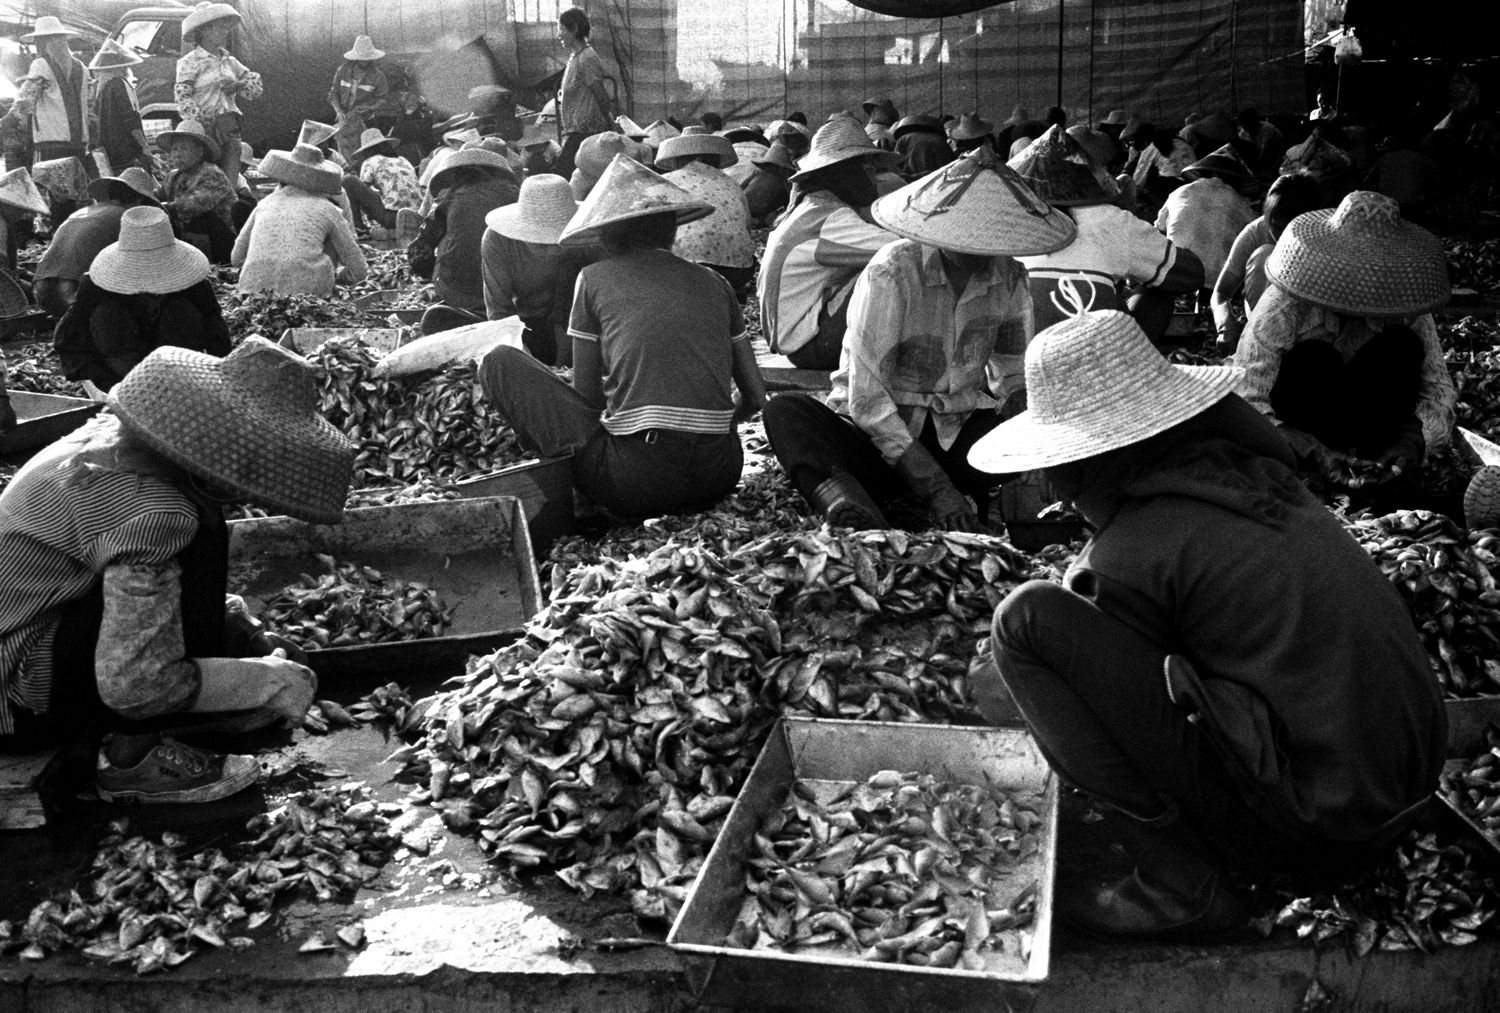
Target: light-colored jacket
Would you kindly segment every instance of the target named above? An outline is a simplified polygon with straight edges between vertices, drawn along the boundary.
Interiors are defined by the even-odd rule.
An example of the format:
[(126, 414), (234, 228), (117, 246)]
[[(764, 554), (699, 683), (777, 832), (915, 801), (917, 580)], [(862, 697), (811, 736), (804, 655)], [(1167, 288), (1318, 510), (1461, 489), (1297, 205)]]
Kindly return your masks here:
[(74, 57), (73, 61), (78, 70), (78, 80), (81, 136), (73, 136), (61, 85), (49, 60), (43, 56), (33, 61), (29, 73), (31, 79), (22, 84), (18, 97), (23, 109), (30, 108), (34, 143), (76, 142), (87, 146), (89, 142), (89, 116), (91, 107), (88, 94), (89, 76), (84, 65)]
[(257, 204), (240, 233), (230, 258), (233, 265), (241, 268), (238, 289), (243, 292), (269, 290), (281, 294), (309, 294), (327, 297), (333, 295), (336, 270), (341, 265), (348, 269), (351, 282), (364, 279), (368, 269), (354, 232), (338, 205), (327, 197), (285, 184)]

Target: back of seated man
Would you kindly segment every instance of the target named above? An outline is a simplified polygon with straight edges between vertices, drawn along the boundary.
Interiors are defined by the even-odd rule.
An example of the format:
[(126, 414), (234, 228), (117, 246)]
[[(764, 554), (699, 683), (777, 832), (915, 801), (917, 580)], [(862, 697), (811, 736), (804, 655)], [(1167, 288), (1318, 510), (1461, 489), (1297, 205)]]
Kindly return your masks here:
[(129, 167), (117, 177), (104, 177), (90, 182), (89, 193), (95, 202), (70, 215), (57, 229), (35, 272), (34, 293), (38, 305), (52, 316), (61, 317), (76, 298), (80, 281), (98, 253), (118, 239), (121, 219), (128, 208), (146, 205), (159, 206), (152, 177), (141, 167)]

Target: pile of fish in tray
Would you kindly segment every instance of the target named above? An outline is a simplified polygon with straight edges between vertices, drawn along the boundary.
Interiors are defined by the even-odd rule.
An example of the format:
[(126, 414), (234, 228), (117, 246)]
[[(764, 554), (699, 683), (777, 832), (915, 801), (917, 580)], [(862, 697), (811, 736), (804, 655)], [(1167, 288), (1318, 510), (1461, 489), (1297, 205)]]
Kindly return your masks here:
[(452, 621), (456, 607), (448, 607), (438, 592), (424, 584), (389, 578), (376, 569), (318, 553), (317, 559), (330, 571), (320, 576), (302, 575), (299, 581), (267, 601), (258, 618), (270, 632), (283, 636), (307, 650), (364, 645), (442, 636)]

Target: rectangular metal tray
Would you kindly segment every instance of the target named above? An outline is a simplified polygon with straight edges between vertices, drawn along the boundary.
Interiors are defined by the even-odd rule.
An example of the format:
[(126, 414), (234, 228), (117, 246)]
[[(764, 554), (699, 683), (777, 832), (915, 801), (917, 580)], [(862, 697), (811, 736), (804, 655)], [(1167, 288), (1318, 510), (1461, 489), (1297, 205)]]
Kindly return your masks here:
[(18, 419), (18, 427), (0, 438), (0, 455), (40, 449), (71, 433), (80, 427), (102, 408), (102, 404), (88, 399), (21, 391), (10, 391), (11, 402)]
[[(740, 793), (667, 939), (683, 959), (692, 988), (702, 1004), (758, 1008), (785, 1007), (830, 1013), (854, 1011), (1018, 1011), (1031, 1008), (1049, 971), (1058, 810), (1058, 783), (1030, 735), (1025, 730), (788, 718), (778, 722)], [(885, 964), (846, 958), (730, 948), (723, 943), (744, 898), (743, 862), (763, 821), (782, 805), (795, 778), (848, 782), (864, 779), (883, 769), (920, 770), (943, 780), (975, 784), (990, 783), (1044, 794), (1042, 867), (1031, 957), (1024, 973), (991, 973)]]
[(328, 340), (353, 337), (360, 343), (381, 354), (387, 354), (399, 347), (401, 331), (395, 328), (362, 327), (358, 328), (290, 328), (283, 332), (279, 344), (304, 355), (315, 350)]
[(267, 599), (297, 580), (299, 574), (324, 572), (314, 556), (319, 553), (374, 567), (388, 577), (424, 582), (440, 592), (449, 606), (458, 605), (449, 636), (308, 651), (309, 664), (322, 676), (386, 674), (395, 679), (409, 672), (445, 671), (460, 675), (468, 655), (487, 653), (515, 639), (521, 627), (541, 609), (543, 602), (526, 519), (520, 501), (512, 496), (360, 508), (346, 511), (341, 525), (316, 525), (279, 516), (230, 522), (230, 566), (249, 576), (242, 593), (254, 615)]
[[(1493, 859), (1500, 861), (1500, 840), (1485, 831), (1483, 827), (1464, 811), (1457, 801), (1450, 796), (1441, 783), (1436, 793), (1438, 798), (1457, 819), (1482, 842), (1487, 845)], [(1451, 775), (1461, 775), (1468, 764), (1465, 759), (1450, 759), (1444, 764), (1444, 780)]]
[(1448, 738), (1447, 755), (1451, 757), (1463, 757), (1472, 756), (1489, 748), (1484, 731), (1491, 722), (1500, 723), (1500, 696), (1481, 696), (1461, 699), (1449, 699), (1444, 701), (1448, 722)]
[(532, 539), (533, 549), (538, 557), (544, 557), (556, 539), (573, 534), (577, 527), (574, 512), (571, 456), (521, 462), (485, 475), (458, 480), (456, 487), (464, 499), (502, 495), (515, 497), (521, 500)]
[(393, 309), (394, 304), (410, 293), (402, 289), (392, 289), (374, 292), (355, 298), (354, 303), (356, 308), (384, 319), (394, 315), (404, 323), (410, 324), (419, 322), (425, 311), (425, 307)]

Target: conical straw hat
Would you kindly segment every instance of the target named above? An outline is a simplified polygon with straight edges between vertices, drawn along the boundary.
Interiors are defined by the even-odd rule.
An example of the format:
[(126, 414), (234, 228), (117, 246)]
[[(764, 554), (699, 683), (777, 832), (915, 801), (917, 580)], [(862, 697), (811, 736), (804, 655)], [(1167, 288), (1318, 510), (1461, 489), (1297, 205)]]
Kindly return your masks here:
[(342, 517), (357, 448), (318, 414), (320, 396), (313, 367), (296, 354), (257, 336), (250, 336), (223, 359), (175, 346), (157, 347), (112, 389), (109, 402), (127, 430), (159, 453), (190, 472), (273, 510), (314, 523), (337, 523)]
[(1126, 313), (1110, 310), (1083, 313), (1048, 327), (1033, 338), (1025, 355), (1028, 410), (996, 427), (975, 444), (968, 457), (971, 466), (989, 473), (1017, 473), (1069, 463), (1135, 444), (1197, 415), (1230, 394), (1241, 372), (1238, 368), (1173, 366), (1153, 347), (1139, 325)]
[(123, 68), (137, 65), (144, 62), (144, 58), (134, 51), (127, 48), (111, 38), (106, 38), (87, 66), (90, 71), (99, 71)]
[(1304, 168), (1320, 181), (1332, 181), (1353, 169), (1352, 159), (1347, 153), (1315, 133), (1302, 143), (1289, 148), (1279, 170), (1284, 175)]
[(525, 242), (553, 245), (557, 243), (563, 231), (577, 212), (578, 203), (574, 200), (569, 182), (554, 174), (542, 174), (526, 178), (521, 184), (518, 199), (515, 203), (494, 209), (485, 216), (486, 225), (500, 235)]
[(628, 137), (639, 140), (645, 139), (648, 131), (624, 113), (616, 117), (616, 123), (620, 133)]
[(0, 202), (32, 214), (45, 215), (50, 214), (50, 209), (34, 182), (28, 170), (22, 166), (0, 175)]
[(385, 57), (386, 53), (375, 46), (370, 36), (366, 35), (358, 35), (352, 48), (343, 54), (344, 60), (357, 61), (376, 61)]
[(706, 217), (715, 210), (711, 204), (696, 199), (685, 190), (638, 162), (623, 155), (617, 155), (581, 205), (559, 240), (562, 245), (591, 245), (598, 242), (600, 230), (605, 225), (674, 210), (679, 225)]
[(1184, 178), (1193, 181), (1203, 178), (1205, 173), (1211, 172), (1232, 182), (1242, 182), (1251, 178), (1253, 174), (1233, 145), (1225, 144), (1208, 155), (1188, 165), (1183, 171)]
[(1105, 168), (1099, 165), (1083, 146), (1060, 126), (1054, 124), (1041, 136), (1012, 158), (1008, 163), (1037, 195), (1054, 207), (1090, 206), (1111, 203), (1119, 196), (1119, 186)]
[(336, 164), (324, 158), (320, 149), (312, 145), (299, 142), (290, 152), (275, 150), (269, 151), (260, 161), (259, 172), (266, 177), (316, 193), (335, 194), (342, 192), (342, 172)]
[(680, 136), (680, 131), (665, 120), (659, 119), (645, 127), (644, 142), (654, 149), (658, 149), (662, 142), (672, 137)]
[(835, 114), (813, 134), (808, 152), (800, 160), (798, 173), (791, 178), (793, 182), (800, 182), (810, 173), (844, 161), (859, 158), (873, 159), (881, 168), (893, 168), (900, 158), (895, 152), (885, 151), (876, 146), (859, 123), (847, 114)]
[(339, 130), (336, 126), (318, 121), (307, 119), (302, 122), (297, 143), (302, 144), (308, 144), (314, 147), (320, 147), (332, 140)]
[(1319, 210), (1300, 215), (1289, 224), (1265, 265), (1270, 278), (1294, 296), (1337, 312), (1356, 316), (1403, 317), (1426, 313), (1447, 302), (1451, 294), (1442, 242), (1425, 229), (1401, 219), (1398, 203), (1388, 197), (1371, 191), (1354, 191), (1344, 198), (1336, 210)]
[(184, 290), (208, 277), (210, 267), (206, 256), (193, 245), (174, 238), (171, 222), (166, 212), (158, 206), (138, 206), (126, 210), (120, 221), (119, 239), (102, 250), (91, 263), (88, 274), (98, 287), (112, 293), (130, 295), (144, 293), (159, 294)]

